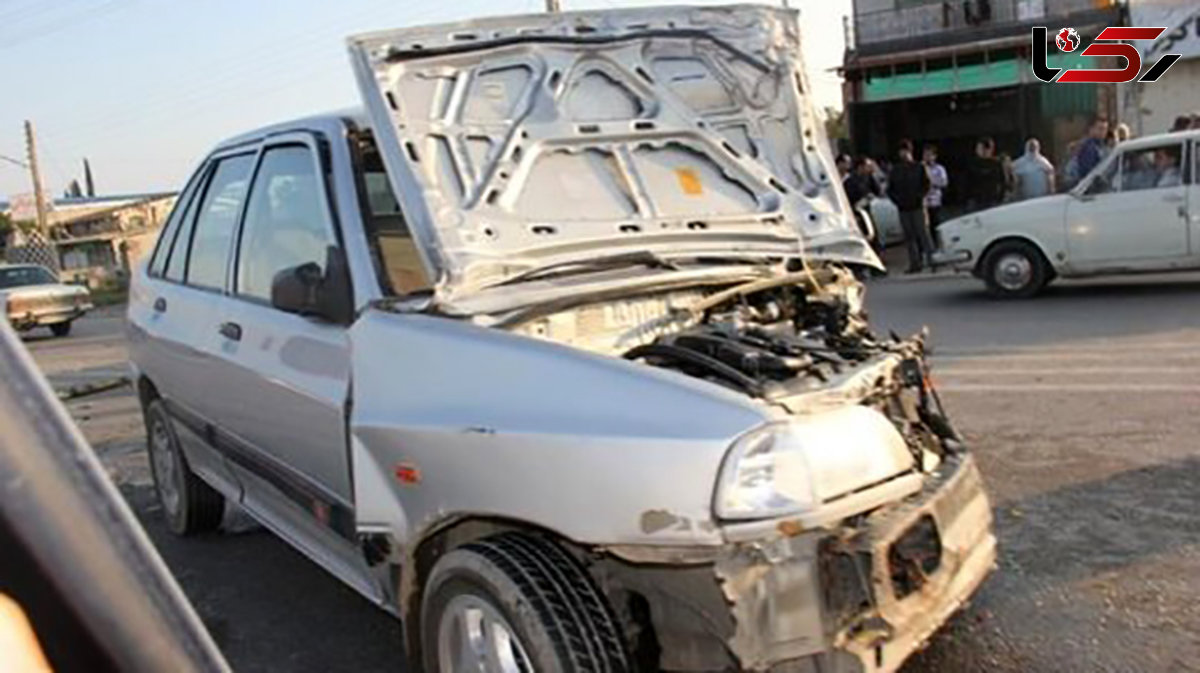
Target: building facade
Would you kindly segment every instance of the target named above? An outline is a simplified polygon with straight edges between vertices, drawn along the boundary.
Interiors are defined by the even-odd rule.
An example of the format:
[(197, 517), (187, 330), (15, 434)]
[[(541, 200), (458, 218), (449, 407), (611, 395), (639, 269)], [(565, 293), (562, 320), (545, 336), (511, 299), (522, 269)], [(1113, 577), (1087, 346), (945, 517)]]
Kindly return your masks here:
[[(48, 252), (55, 258), (62, 281), (84, 284), (93, 287), (124, 284), (130, 271), (139, 260), (152, 249), (159, 230), (167, 218), (176, 198), (173, 192), (124, 196), (56, 199), (48, 216), (48, 233), (44, 244), (41, 237), (30, 237), (19, 226), (10, 234), (6, 255), (9, 261), (39, 261), (38, 253)], [(42, 250), (30, 250), (36, 246)]]
[(1045, 152), (1058, 166), (1066, 162), (1069, 144), (1083, 135), (1090, 119), (1099, 114), (1115, 119), (1120, 98), (1115, 85), (1047, 85), (1033, 77), (1030, 58), (1032, 27), (1047, 26), (1050, 38), (1049, 67), (1083, 67), (1082, 47), (1068, 54), (1055, 47), (1053, 37), (1062, 27), (1074, 27), (1085, 45), (1108, 25), (1124, 25), (1124, 7), (1114, 0), (853, 0), (852, 32), (844, 63), (844, 92), (853, 151), (874, 156), (893, 156), (900, 139), (936, 144), (951, 175), (950, 203), (963, 199), (962, 174), (980, 136), (994, 137), (999, 152), (1019, 157), (1026, 137), (1040, 137)]
[(1165, 54), (1178, 54), (1182, 56), (1159, 81), (1147, 84), (1133, 83), (1122, 86), (1122, 118), (1129, 123), (1138, 135), (1147, 135), (1168, 131), (1178, 116), (1200, 112), (1200, 11), (1200, 3), (1195, 0), (1132, 0), (1129, 7), (1131, 25), (1167, 28), (1167, 32), (1158, 41), (1142, 44), (1143, 69), (1148, 69)]

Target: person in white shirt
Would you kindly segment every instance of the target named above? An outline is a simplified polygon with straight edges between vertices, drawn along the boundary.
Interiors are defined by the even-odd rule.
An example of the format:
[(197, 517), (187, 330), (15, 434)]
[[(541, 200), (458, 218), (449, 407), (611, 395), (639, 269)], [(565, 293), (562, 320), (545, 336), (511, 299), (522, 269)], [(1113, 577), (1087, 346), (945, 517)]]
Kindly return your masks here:
[(944, 198), (944, 191), (948, 186), (948, 173), (943, 165), (937, 161), (938, 153), (936, 146), (927, 143), (923, 150), (923, 163), (930, 179), (930, 188), (925, 197), (925, 203), (931, 235), (935, 248), (941, 248), (941, 243), (938, 232), (938, 228), (941, 222), (941, 214)]
[(1025, 153), (1014, 163), (1013, 170), (1016, 180), (1016, 192), (1017, 200), (1023, 200), (1040, 197), (1055, 193), (1055, 169), (1053, 165), (1040, 151), (1040, 141), (1035, 138), (1029, 138), (1026, 143)]

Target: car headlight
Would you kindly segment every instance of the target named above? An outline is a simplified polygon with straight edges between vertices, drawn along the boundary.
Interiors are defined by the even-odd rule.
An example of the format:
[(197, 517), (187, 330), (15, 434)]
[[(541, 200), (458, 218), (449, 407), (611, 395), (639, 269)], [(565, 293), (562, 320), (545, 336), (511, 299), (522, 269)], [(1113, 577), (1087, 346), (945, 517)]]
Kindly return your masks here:
[(887, 418), (873, 409), (855, 405), (765, 425), (746, 433), (733, 443), (724, 461), (715, 494), (714, 511), (718, 518), (728, 520), (749, 520), (799, 514), (814, 510), (824, 502), (881, 482), (913, 469), (914, 459), (903, 438)]

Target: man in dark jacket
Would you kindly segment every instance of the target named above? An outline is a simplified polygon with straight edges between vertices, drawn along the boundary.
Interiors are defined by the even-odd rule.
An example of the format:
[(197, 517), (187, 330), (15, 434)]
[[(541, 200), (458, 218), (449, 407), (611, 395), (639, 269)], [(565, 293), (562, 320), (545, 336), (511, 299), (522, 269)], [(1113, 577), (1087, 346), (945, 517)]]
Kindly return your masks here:
[(993, 207), (1001, 203), (1005, 194), (1006, 182), (1003, 165), (995, 156), (995, 142), (991, 137), (980, 138), (976, 145), (976, 155), (968, 165), (967, 178), (967, 186), (970, 209), (979, 210)]
[(853, 160), (853, 167), (851, 172), (845, 176), (843, 183), (846, 194), (850, 203), (854, 207), (860, 207), (862, 201), (872, 196), (878, 197), (882, 195), (882, 190), (874, 176), (874, 169), (873, 162), (870, 158), (860, 156)]
[(930, 258), (933, 248), (928, 228), (927, 215), (925, 208), (925, 198), (931, 186), (931, 182), (925, 167), (914, 160), (912, 141), (905, 140), (900, 143), (899, 160), (893, 166), (889, 174), (888, 183), (888, 195), (898, 208), (909, 256), (909, 265), (906, 273), (915, 273), (931, 262)]

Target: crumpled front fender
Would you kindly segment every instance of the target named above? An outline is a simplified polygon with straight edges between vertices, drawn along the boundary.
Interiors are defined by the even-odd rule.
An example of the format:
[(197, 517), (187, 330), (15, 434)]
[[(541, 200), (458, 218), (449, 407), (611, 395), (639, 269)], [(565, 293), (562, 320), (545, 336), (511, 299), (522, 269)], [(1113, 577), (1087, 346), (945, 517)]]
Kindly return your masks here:
[(351, 330), (353, 361), (350, 430), (358, 527), (361, 532), (386, 532), (401, 547), (414, 543), (439, 522), (461, 517), (499, 517), (541, 527), (580, 544), (716, 545), (722, 541), (711, 513), (712, 492), (725, 451), (738, 435), (763, 421), (765, 412), (746, 397), (679, 374), (451, 319), (371, 310), (362, 316)]

